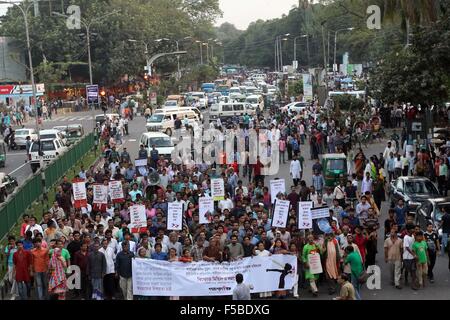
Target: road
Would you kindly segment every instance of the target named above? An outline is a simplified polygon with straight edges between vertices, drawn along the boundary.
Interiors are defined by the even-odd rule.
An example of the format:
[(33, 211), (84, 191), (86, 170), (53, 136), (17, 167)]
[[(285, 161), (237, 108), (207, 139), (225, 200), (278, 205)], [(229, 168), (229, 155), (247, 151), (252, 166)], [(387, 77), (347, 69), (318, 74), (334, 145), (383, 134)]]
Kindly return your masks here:
[[(438, 257), (435, 269), (435, 284), (428, 284), (424, 290), (414, 291), (407, 286), (400, 290), (390, 285), (390, 281), (387, 266), (384, 261), (383, 244), (382, 227), (379, 233), (377, 263), (381, 270), (381, 290), (370, 290), (364, 287), (361, 292), (362, 298), (366, 300), (378, 300), (382, 299), (387, 300), (435, 300), (450, 299), (450, 292), (449, 287), (450, 273), (448, 267), (448, 257)], [(68, 115), (54, 116), (52, 120), (45, 120), (42, 126), (44, 128), (51, 128), (58, 125), (62, 125), (72, 123), (82, 123), (86, 132), (90, 132), (93, 128), (93, 116), (94, 112), (80, 112)], [(23, 150), (8, 153), (7, 160), (7, 166), (3, 169), (8, 173), (12, 171), (14, 176), (19, 179), (19, 182), (24, 180), (31, 172), (29, 165), (25, 164), (25, 154)], [(136, 117), (129, 125), (130, 134), (124, 138), (124, 145), (130, 153), (131, 157), (136, 159), (139, 146), (138, 141), (141, 135), (145, 130), (145, 119), (142, 117)], [(312, 168), (313, 163), (309, 158), (309, 145), (301, 145), (301, 152), (305, 159), (305, 165), (303, 178), (307, 184), (311, 186)], [(267, 185), (271, 179), (278, 178), (285, 179), (287, 191), (293, 183), (289, 173), (289, 162), (285, 164), (281, 164), (278, 173), (265, 179)], [(329, 300), (334, 297), (327, 294), (327, 285), (323, 284), (319, 289), (320, 294), (318, 298), (313, 298), (307, 290), (301, 290), (300, 295), (300, 299), (310, 300), (309, 299)], [(373, 143), (363, 150), (367, 156), (378, 154), (384, 150), (385, 143)], [(384, 226), (384, 221), (387, 217), (388, 203), (384, 202), (382, 206), (382, 215), (379, 220), (381, 226)], [(205, 124), (208, 123), (208, 116), (206, 112), (205, 117)]]

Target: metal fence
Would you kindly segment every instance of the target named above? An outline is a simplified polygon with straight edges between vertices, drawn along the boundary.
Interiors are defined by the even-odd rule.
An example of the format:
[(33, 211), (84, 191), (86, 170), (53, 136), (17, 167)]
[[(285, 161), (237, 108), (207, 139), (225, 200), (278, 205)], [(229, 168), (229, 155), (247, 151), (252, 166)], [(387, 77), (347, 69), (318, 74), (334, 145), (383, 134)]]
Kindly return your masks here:
[[(17, 221), (25, 212), (44, 192), (44, 187), (41, 175), (41, 169), (28, 178), (13, 194), (9, 195), (7, 200), (0, 208), (0, 239), (3, 239), (10, 231)], [(49, 164), (44, 170), (45, 176), (45, 189), (49, 189), (94, 146), (94, 135), (90, 133), (71, 147), (63, 154), (54, 161)]]

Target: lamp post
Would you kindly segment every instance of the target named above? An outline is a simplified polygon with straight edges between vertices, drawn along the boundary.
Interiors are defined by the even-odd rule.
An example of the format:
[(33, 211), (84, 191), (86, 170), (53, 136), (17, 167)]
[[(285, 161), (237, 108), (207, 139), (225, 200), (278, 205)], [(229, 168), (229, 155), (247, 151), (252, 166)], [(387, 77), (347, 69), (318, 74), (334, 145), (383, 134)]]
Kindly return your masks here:
[(134, 42), (132, 43), (140, 42), (144, 45), (145, 49), (146, 67), (148, 73), (151, 77), (151, 65), (149, 63), (149, 49), (148, 43), (142, 40), (139, 41), (134, 39), (128, 39), (129, 42)]
[(337, 40), (337, 36), (338, 32), (343, 31), (351, 31), (355, 29), (354, 27), (349, 27), (351, 28), (346, 28), (337, 30), (335, 31), (334, 40), (334, 53), (333, 68), (334, 70), (334, 65), (336, 65), (336, 58)]
[[(93, 82), (92, 68), (91, 53), (90, 38), (91, 34), (90, 29), (91, 31), (91, 26), (95, 23), (99, 22), (104, 19), (108, 17), (117, 13), (119, 12), (117, 11), (112, 11), (102, 16), (96, 17), (89, 20), (84, 19), (80, 19), (81, 24), (83, 25), (86, 30), (86, 34), (88, 53), (88, 59), (89, 71), (90, 83), (92, 86)], [(66, 15), (58, 12), (53, 11), (52, 14), (58, 16), (66, 18), (70, 17)]]
[[(282, 71), (283, 62), (282, 55), (282, 45), (281, 40), (285, 41), (288, 39), (286, 38), (290, 36), (290, 33), (285, 33), (287, 34), (279, 35), (275, 38), (275, 52), (276, 68), (275, 66), (276, 71)], [(285, 37), (284, 39), (282, 38)]]
[(200, 64), (203, 65), (203, 55), (202, 50), (203, 44), (202, 46), (202, 41), (198, 40), (194, 41), (199, 44), (200, 52)]
[[(155, 40), (157, 42), (168, 41), (172, 41), (176, 43), (176, 51), (179, 51), (179, 40), (170, 39), (166, 38), (163, 38)], [(181, 56), (177, 55), (177, 80), (179, 80), (181, 76), (180, 67), (180, 57)], [(189, 39), (192, 37), (187, 37), (183, 39)]]
[(204, 46), (206, 46), (207, 50), (207, 52), (206, 59), (208, 65), (209, 63), (209, 44), (210, 43), (206, 42), (201, 44)]
[[(296, 42), (298, 38), (307, 38), (307, 42), (308, 40), (308, 35), (306, 34), (302, 35), (301, 35), (294, 38), (294, 61), (297, 61), (297, 54), (296, 56), (297, 50), (297, 44)], [(308, 46), (307, 45), (309, 51), (309, 44)], [(309, 58), (309, 53), (308, 56)]]

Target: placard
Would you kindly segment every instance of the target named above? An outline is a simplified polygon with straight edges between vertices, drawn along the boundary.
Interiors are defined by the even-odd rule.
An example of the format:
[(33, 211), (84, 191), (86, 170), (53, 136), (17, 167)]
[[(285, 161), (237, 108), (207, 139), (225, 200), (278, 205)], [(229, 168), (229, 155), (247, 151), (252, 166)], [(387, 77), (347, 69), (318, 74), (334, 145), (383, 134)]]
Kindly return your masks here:
[(281, 200), (277, 199), (275, 203), (274, 213), (272, 221), (272, 225), (273, 227), (284, 228), (286, 227), (289, 211), (290, 203), (290, 201), (286, 200)]
[(82, 179), (74, 179), (72, 182), (73, 189), (74, 204), (74, 208), (79, 209), (87, 206), (87, 197), (85, 181)]
[(93, 203), (96, 204), (102, 205), (103, 204), (107, 204), (108, 202), (108, 186), (106, 186), (102, 184), (94, 184), (93, 187)]
[(200, 197), (199, 200), (199, 223), (202, 224), (208, 224), (212, 222), (214, 211), (214, 202), (213, 198), (209, 197)]
[(121, 203), (125, 202), (125, 199), (122, 186), (122, 182), (118, 180), (113, 180), (115, 181), (110, 181), (109, 184), (110, 195), (112, 203)]
[(326, 218), (330, 217), (329, 208), (330, 207), (320, 207), (318, 208), (312, 208), (311, 211), (311, 215), (312, 219)]
[(172, 203), (168, 203), (168, 210), (167, 225), (167, 229), (170, 230), (182, 230), (182, 203), (174, 202), (170, 202)]
[(135, 167), (138, 167), (147, 166), (148, 162), (147, 159), (135, 159)]
[(200, 296), (231, 296), (236, 285), (236, 274), (241, 273), (244, 278), (244, 283), (250, 286), (251, 293), (255, 293), (282, 290), (290, 290), (296, 282), (297, 264), (297, 257), (293, 255), (274, 255), (267, 257), (254, 256), (224, 263), (217, 263), (202, 261), (189, 263), (173, 262), (139, 258), (132, 259), (132, 272), (133, 294), (143, 296), (187, 296), (191, 297)]
[(323, 272), (320, 255), (319, 253), (315, 253), (313, 254), (309, 254), (308, 257), (309, 272), (312, 274), (318, 274), (323, 273)]
[(270, 180), (270, 190), (271, 200), (273, 204), (275, 200), (278, 193), (285, 193), (286, 191), (285, 180), (283, 179), (279, 179), (275, 180)]
[(146, 215), (146, 209), (144, 205), (134, 205), (130, 207), (130, 223), (132, 228), (142, 228), (147, 226)]
[(312, 217), (311, 209), (314, 202), (310, 201), (305, 201), (303, 202), (299, 202), (298, 211), (299, 211), (298, 228), (301, 229), (309, 229), (313, 228)]
[(211, 194), (214, 201), (224, 200), (225, 192), (224, 182), (222, 178), (218, 178), (214, 179), (211, 179)]

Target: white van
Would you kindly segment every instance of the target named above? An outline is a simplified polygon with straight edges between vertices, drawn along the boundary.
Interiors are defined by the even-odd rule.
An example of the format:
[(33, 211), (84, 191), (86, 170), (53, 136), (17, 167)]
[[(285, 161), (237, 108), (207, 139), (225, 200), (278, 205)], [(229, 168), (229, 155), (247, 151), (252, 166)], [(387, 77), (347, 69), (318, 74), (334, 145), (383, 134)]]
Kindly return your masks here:
[(144, 145), (150, 155), (150, 153), (154, 144), (157, 151), (159, 155), (163, 155), (165, 159), (170, 159), (172, 152), (175, 148), (172, 139), (167, 135), (163, 133), (157, 132), (147, 132), (142, 134), (139, 141), (139, 145)]
[(165, 108), (156, 110), (152, 116), (148, 118), (146, 128), (148, 132), (163, 132), (170, 136), (171, 136), (175, 128), (175, 120), (178, 118), (183, 121), (187, 115), (189, 122), (190, 126), (198, 125), (201, 121), (200, 117), (198, 116), (196, 112), (187, 108), (183, 108), (169, 109)]
[(160, 113), (162, 110), (167, 111), (177, 111), (181, 110), (182, 111), (191, 110), (195, 112), (203, 123), (203, 115), (200, 110), (196, 107), (193, 107), (189, 106), (187, 107), (165, 107), (162, 109), (156, 109), (154, 113)]
[(259, 108), (261, 112), (262, 111), (264, 110), (264, 100), (262, 96), (260, 95), (251, 95), (246, 98), (245, 102), (249, 104), (256, 110), (256, 108)]
[(56, 138), (57, 139), (42, 139), (38, 141), (33, 142), (30, 147), (29, 160), (31, 168), (34, 174), (40, 166), (40, 158), (39, 153), (42, 152), (43, 162), (48, 163), (56, 158), (67, 150), (67, 148), (60, 139)]
[(216, 119), (220, 118), (221, 120), (235, 116), (241, 117), (247, 114), (250, 116), (256, 115), (256, 111), (251, 104), (247, 103), (221, 103), (217, 104), (211, 106), (210, 111), (210, 119), (216, 120)]

